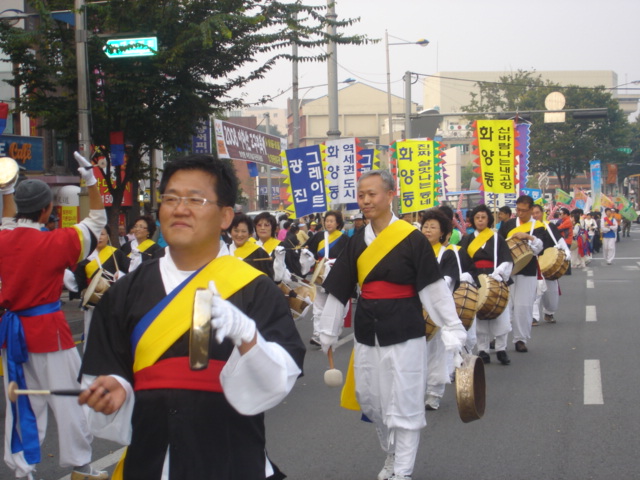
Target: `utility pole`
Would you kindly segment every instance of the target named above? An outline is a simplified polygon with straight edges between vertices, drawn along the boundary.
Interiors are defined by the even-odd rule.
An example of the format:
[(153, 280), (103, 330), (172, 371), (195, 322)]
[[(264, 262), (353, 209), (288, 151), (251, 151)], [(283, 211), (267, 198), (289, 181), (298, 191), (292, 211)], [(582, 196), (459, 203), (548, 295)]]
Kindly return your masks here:
[[(267, 172), (267, 210), (272, 210), (272, 180), (271, 165), (267, 164), (266, 166)], [(270, 114), (265, 112), (264, 116), (266, 121), (265, 126), (267, 135), (270, 135)]]
[[(338, 103), (337, 59), (337, 50), (335, 40), (329, 39), (327, 47), (328, 59), (328, 105), (329, 127), (327, 134), (328, 139), (338, 139), (341, 135), (339, 128)], [(327, 34), (335, 38), (336, 32), (335, 22), (337, 18), (335, 11), (335, 0), (327, 0), (327, 19), (330, 23), (327, 28)]]
[[(78, 115), (78, 152), (89, 161), (91, 156), (90, 150), (91, 146), (89, 123), (88, 92), (87, 51), (86, 47), (87, 35), (85, 20), (85, 5), (84, 0), (74, 0), (75, 16), (75, 28), (77, 79)], [(88, 203), (88, 194), (85, 186), (82, 186), (79, 196), (79, 217), (83, 218), (87, 216), (89, 212)]]
[(404, 76), (405, 86), (405, 140), (412, 138), (411, 129), (411, 81), (412, 75), (410, 71), (406, 71)]

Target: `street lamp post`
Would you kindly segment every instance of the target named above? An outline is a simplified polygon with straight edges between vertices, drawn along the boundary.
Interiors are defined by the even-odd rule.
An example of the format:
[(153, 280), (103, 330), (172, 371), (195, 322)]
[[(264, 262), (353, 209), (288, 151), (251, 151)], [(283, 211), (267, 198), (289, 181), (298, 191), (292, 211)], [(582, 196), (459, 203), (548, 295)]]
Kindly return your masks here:
[[(392, 110), (392, 102), (390, 72), (389, 47), (391, 45), (418, 45), (424, 47), (428, 45), (429, 41), (425, 39), (420, 39), (415, 42), (406, 42), (408, 41), (389, 43), (389, 35), (387, 30), (385, 30), (385, 41), (386, 63), (387, 89), (388, 117), (388, 136), (389, 134), (388, 142), (393, 143)], [(408, 138), (408, 136), (405, 132), (405, 136)]]
[[(299, 90), (307, 90), (299, 100), (296, 98), (291, 100), (291, 107), (293, 116), (292, 137), (292, 148), (298, 148), (300, 145), (300, 137), (299, 133), (300, 125), (300, 110), (307, 94), (314, 88), (327, 86), (330, 84), (323, 84), (314, 85), (296, 88), (296, 95)], [(353, 78), (348, 78), (337, 83), (339, 84), (349, 84), (357, 81)]]

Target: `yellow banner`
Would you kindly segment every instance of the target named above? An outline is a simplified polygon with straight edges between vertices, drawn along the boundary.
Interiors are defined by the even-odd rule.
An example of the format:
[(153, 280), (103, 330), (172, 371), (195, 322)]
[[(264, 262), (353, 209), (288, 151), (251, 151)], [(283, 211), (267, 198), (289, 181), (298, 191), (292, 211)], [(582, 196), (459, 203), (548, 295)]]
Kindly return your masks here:
[(478, 150), (481, 172), (481, 177), (485, 192), (496, 193), (516, 193), (515, 138), (514, 122), (510, 120), (478, 120), (476, 133), (478, 144)]
[(396, 148), (394, 154), (397, 160), (398, 178), (400, 186), (400, 206), (402, 214), (415, 212), (434, 207), (436, 203), (436, 193), (439, 187), (438, 183), (439, 175), (436, 175), (436, 163), (440, 160), (437, 156), (436, 147), (433, 140), (408, 140), (395, 143)]

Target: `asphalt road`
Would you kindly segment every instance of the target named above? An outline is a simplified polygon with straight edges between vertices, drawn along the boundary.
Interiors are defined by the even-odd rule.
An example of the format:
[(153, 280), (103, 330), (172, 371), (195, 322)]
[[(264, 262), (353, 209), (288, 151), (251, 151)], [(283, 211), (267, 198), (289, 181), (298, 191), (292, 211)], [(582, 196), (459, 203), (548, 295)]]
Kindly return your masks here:
[[(633, 224), (631, 237), (618, 243), (617, 258), (611, 266), (605, 265), (599, 253), (586, 270), (574, 270), (572, 276), (560, 279), (562, 294), (556, 323), (534, 327), (528, 353), (509, 352), (512, 360), (511, 366), (502, 366), (492, 357), (492, 363), (486, 366), (487, 392), (486, 413), (481, 420), (465, 424), (458, 417), (453, 385), (448, 387), (439, 411), (427, 413), (428, 426), (423, 431), (413, 479), (463, 480), (504, 479), (637, 479), (637, 451), (640, 414), (637, 406), (637, 393), (640, 389), (640, 376), (636, 373), (640, 358), (636, 340), (640, 334), (639, 316), (640, 308), (640, 226)], [(373, 426), (361, 421), (359, 413), (343, 410), (338, 406), (340, 391), (324, 386), (323, 375), (328, 366), (325, 355), (310, 347), (305, 362), (305, 373), (285, 402), (267, 413), (268, 448), (270, 456), (291, 479), (374, 480), (384, 461)], [(70, 472), (57, 466), (58, 443), (54, 421), (51, 415), (37, 479), (63, 479)], [(119, 445), (95, 439), (95, 461), (111, 470), (118, 455)], [(346, 371), (351, 346), (348, 337), (350, 330), (344, 330), (345, 342), (335, 353), (336, 367)], [(66, 304), (74, 334), (81, 332), (81, 316)], [(310, 336), (312, 327), (309, 321), (300, 321), (297, 326), (306, 342)], [(0, 479), (13, 478), (10, 471), (3, 463), (0, 467)], [(0, 417), (4, 417), (4, 397), (0, 402)]]

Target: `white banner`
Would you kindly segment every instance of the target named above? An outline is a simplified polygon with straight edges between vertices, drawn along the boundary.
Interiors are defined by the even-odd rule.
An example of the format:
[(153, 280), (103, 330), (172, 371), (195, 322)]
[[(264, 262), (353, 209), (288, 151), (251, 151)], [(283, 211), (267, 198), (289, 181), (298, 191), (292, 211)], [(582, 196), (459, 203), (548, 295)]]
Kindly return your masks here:
[(331, 205), (357, 203), (356, 193), (357, 171), (356, 138), (343, 138), (345, 139), (329, 140), (325, 141), (327, 169), (328, 198)]

